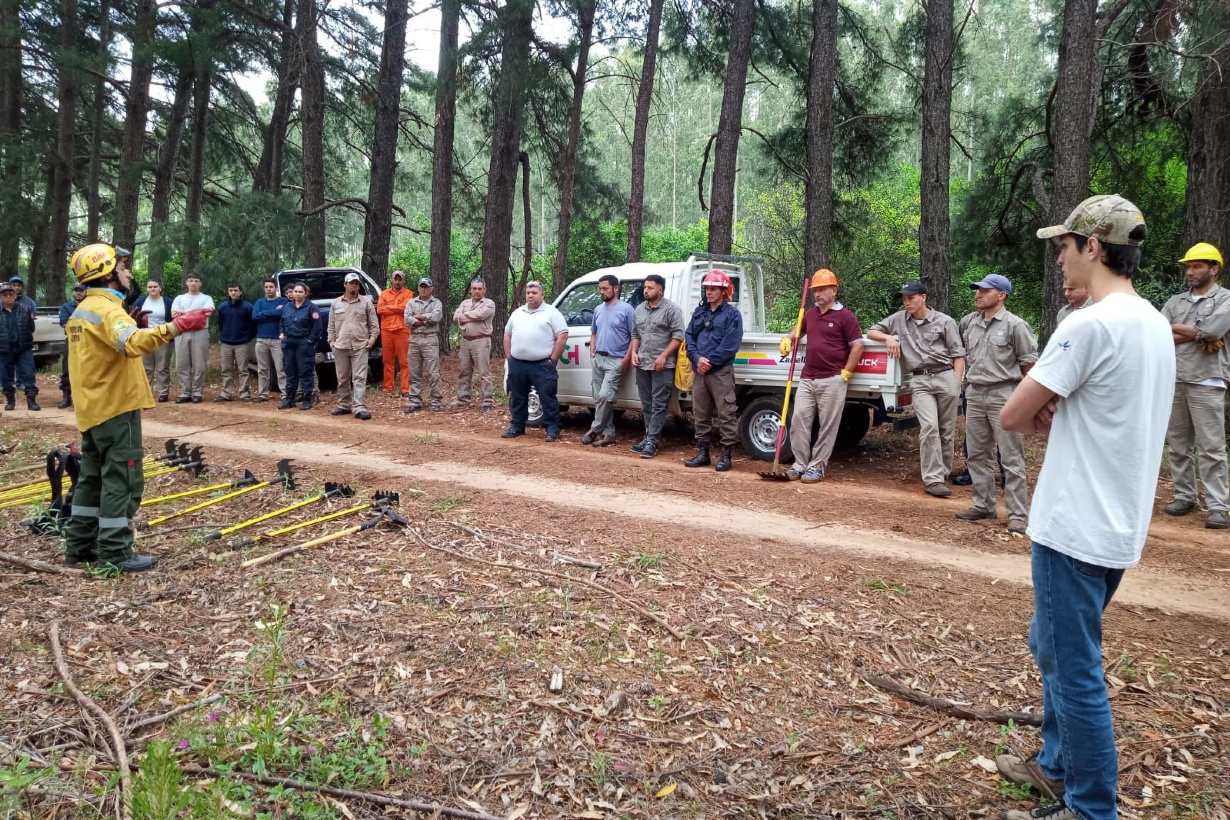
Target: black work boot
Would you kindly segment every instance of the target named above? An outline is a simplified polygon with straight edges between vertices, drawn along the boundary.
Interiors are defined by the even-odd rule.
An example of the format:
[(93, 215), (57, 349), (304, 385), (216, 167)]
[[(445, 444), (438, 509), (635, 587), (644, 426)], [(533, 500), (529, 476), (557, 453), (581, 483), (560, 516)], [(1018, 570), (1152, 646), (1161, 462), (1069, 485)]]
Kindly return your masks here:
[(707, 441), (697, 441), (697, 452), (693, 458), (684, 461), (685, 467), (696, 468), (710, 465), (710, 443)]
[(27, 409), (30, 411), (41, 411), (41, 406), (37, 404), (34, 395), (27, 395)]
[(721, 455), (715, 466), (715, 470), (721, 472), (729, 471), (732, 466), (731, 455), (732, 447), (724, 444), (721, 449)]
[(279, 410), (285, 410), (292, 409), (295, 405), (294, 397), (289, 395), (284, 395), (278, 407)]
[(301, 395), (302, 400), (299, 409), (302, 411), (310, 411), (314, 406), (313, 397), (310, 392)]
[(71, 396), (65, 395), (62, 399), (57, 405), (58, 409), (66, 409), (72, 406), (72, 401)]

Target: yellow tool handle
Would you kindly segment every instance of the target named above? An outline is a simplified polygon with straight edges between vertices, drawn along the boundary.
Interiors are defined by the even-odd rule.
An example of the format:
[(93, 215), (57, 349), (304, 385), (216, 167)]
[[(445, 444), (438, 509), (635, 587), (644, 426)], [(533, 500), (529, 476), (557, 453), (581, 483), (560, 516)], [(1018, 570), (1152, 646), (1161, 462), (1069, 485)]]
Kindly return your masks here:
[(367, 503), (339, 511), (323, 516), (258, 535), (253, 538), (253, 542), (270, 539), (314, 525), (328, 522), (351, 514), (369, 509), (372, 504)]
[(149, 521), (146, 526), (153, 526), (209, 507), (222, 502), (265, 487), (270, 485), (272, 481), (263, 481), (251, 486), (243, 488), (219, 497)]
[(240, 567), (249, 568), (261, 565), (312, 547), (327, 544), (360, 531), (364, 525), (360, 524), (323, 536), (278, 550), (272, 553), (245, 561)]
[(142, 507), (164, 502), (229, 488), (233, 487), (232, 482), (226, 482), (218, 484), (177, 493), (144, 500), (140, 503)]
[[(789, 379), (786, 386), (784, 399), (780, 422), (783, 426), (787, 423), (790, 400), (792, 389), (793, 380)], [(805, 311), (801, 306), (797, 317), (794, 332), (794, 344), (796, 349), (799, 342), (799, 338)]]
[(218, 535), (224, 536), (262, 522), (317, 502), (326, 497), (324, 493), (312, 497), (283, 508), (276, 510), (221, 530)]
[(24, 506), (45, 501), (51, 498), (50, 492), (45, 492), (41, 494), (15, 500), (11, 500), (0, 504), (0, 509), (4, 509)]

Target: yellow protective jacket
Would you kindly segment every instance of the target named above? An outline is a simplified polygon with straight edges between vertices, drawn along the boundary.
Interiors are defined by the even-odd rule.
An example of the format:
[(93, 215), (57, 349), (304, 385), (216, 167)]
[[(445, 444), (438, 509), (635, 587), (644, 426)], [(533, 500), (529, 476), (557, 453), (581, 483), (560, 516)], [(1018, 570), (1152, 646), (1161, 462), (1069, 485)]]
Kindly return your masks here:
[(66, 326), (68, 341), (70, 379), (78, 429), (84, 431), (128, 411), (154, 408), (154, 402), (141, 357), (174, 339), (179, 333), (170, 321), (156, 328), (140, 329), (124, 309), (121, 298), (108, 289), (91, 288), (82, 302), (77, 305)]

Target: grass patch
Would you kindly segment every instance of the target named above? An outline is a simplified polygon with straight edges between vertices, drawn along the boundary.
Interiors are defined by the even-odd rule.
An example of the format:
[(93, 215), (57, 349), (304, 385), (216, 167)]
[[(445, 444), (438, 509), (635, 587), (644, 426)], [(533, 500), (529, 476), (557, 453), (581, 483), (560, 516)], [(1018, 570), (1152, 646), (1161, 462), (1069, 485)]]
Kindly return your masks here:
[(447, 496), (436, 500), (431, 503), (430, 508), (433, 512), (446, 512), (468, 503), (469, 501), (468, 497), (462, 496)]
[(869, 577), (864, 579), (865, 584), (871, 591), (883, 592), (891, 594), (906, 595), (908, 591), (906, 587), (902, 585), (890, 583), (879, 577), (873, 578)]

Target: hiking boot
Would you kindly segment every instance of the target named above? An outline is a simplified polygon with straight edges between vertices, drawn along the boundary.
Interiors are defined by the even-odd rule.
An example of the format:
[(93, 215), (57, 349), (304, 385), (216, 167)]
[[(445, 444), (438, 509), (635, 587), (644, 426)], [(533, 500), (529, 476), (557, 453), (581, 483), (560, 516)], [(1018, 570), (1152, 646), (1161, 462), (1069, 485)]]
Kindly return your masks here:
[(486, 413), (492, 411), (492, 405), (483, 405), (479, 408), (480, 412)]
[(972, 478), (967, 470), (953, 477), (953, 483), (959, 486), (972, 486)]
[(697, 443), (697, 453), (690, 459), (684, 461), (685, 467), (693, 468), (697, 468), (710, 465), (710, 446), (709, 442), (706, 441)]
[(643, 439), (635, 444), (631, 445), (629, 449), (633, 452), (641, 453), (647, 443), (648, 439)]
[(655, 440), (647, 440), (638, 452), (639, 452), (641, 458), (649, 459), (655, 457), (657, 453), (657, 445)]
[(72, 406), (72, 399), (68, 397), (64, 397), (57, 405), (57, 409), (66, 409)]
[(30, 411), (41, 411), (42, 407), (38, 404), (33, 396), (27, 396), (27, 409)]
[(721, 455), (715, 466), (715, 471), (722, 472), (729, 471), (732, 466), (731, 453), (732, 447), (724, 444), (721, 448)]
[(525, 434), (525, 430), (510, 426), (501, 434), (501, 438), (509, 439), (526, 435)]
[(338, 407), (333, 410), (330, 415), (337, 416), (350, 415), (352, 411), (351, 408)]
[(355, 413), (355, 418), (361, 420), (370, 420), (372, 417), (368, 411), (364, 410), (360, 410), (359, 412)]
[(191, 396), (180, 396), (175, 399), (175, 404), (181, 404), (191, 402)]
[(252, 402), (255, 403), (263, 403), (269, 401), (268, 397), (264, 396), (258, 396), (254, 398), (253, 397)]
[(195, 396), (191, 398), (192, 403), (202, 403), (203, 401), (203, 397), (199, 396)]
[(444, 408), (441, 404), (433, 404), (430, 408), (431, 412), (442, 412)]
[(228, 402), (232, 401), (231, 397), (222, 395), (218, 395), (213, 401), (213, 403), (221, 403)]
[(407, 415), (410, 415), (421, 410), (423, 406), (419, 405), (410, 405), (402, 412)]
[(169, 401), (169, 397), (166, 393), (158, 397), (157, 400), (160, 403), (165, 403)]
[(471, 406), (470, 402), (458, 400), (450, 404), (450, 409), (460, 411), (469, 410)]
[(583, 445), (593, 445), (599, 434), (593, 430), (589, 430), (580, 438), (580, 443)]
[(105, 561), (94, 564), (96, 568), (104, 570), (114, 569), (126, 574), (143, 572), (153, 568), (157, 563), (157, 559), (133, 553), (133, 554), (117, 562)]
[(309, 411), (313, 409), (314, 404), (310, 398), (305, 398), (299, 406), (299, 410), (304, 411)]
[(823, 470), (817, 467), (807, 469), (803, 474), (800, 481), (805, 484), (810, 484), (819, 483), (823, 478), (825, 474)]
[(1081, 820), (1081, 816), (1067, 807), (1062, 803), (1057, 803), (1049, 806), (1037, 808), (1029, 812), (1017, 810), (1008, 810), (1000, 814), (1001, 820)]
[(980, 509), (975, 506), (969, 508), (955, 514), (956, 519), (966, 521), (975, 521), (987, 519), (993, 520), (997, 518), (997, 512), (985, 511)]
[(594, 442), (593, 446), (598, 447), (607, 447), (617, 444), (617, 437), (613, 435), (605, 435)]
[(1175, 499), (1164, 506), (1164, 512), (1169, 515), (1174, 516), (1183, 516), (1195, 511), (1197, 504), (1193, 501), (1188, 501), (1179, 499)]
[(6, 398), (5, 411), (11, 411), (15, 410), (15, 394), (6, 394)]
[(999, 772), (1004, 779), (1013, 784), (1029, 786), (1039, 792), (1043, 797), (1057, 801), (1061, 799), (1065, 790), (1064, 782), (1049, 779), (1043, 772), (1037, 762), (1037, 753), (1024, 760), (1016, 755), (1004, 754), (996, 757), (996, 765)]
[(925, 489), (926, 493), (938, 498), (946, 498), (952, 495), (951, 489), (941, 482), (937, 482), (927, 485)]
[(1225, 529), (1230, 528), (1230, 517), (1225, 510), (1212, 510), (1206, 519), (1205, 528), (1210, 529)]
[(1027, 531), (1027, 521), (1020, 519), (1010, 519), (1006, 529), (1010, 533), (1025, 535)]

